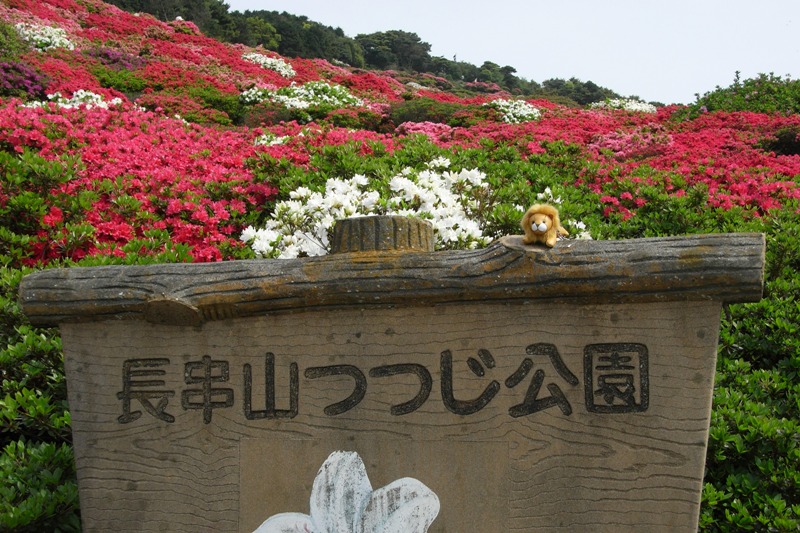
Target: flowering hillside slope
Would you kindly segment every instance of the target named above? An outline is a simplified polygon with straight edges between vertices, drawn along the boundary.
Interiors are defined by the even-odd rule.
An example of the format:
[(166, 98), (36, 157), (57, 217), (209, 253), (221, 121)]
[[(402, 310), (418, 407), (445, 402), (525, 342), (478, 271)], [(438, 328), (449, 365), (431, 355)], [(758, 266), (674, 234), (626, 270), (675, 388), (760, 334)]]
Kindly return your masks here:
[(216, 42), (187, 21), (162, 22), (149, 15), (128, 13), (97, 0), (2, 0), (0, 7), (0, 246), (3, 316), (0, 367), (4, 398), (0, 398), (0, 495), (0, 530), (80, 529), (58, 332), (30, 327), (14, 303), (18, 279), (32, 268), (69, 265), (293, 257), (326, 253), (329, 231), (337, 218), (375, 213), (399, 213), (433, 220), (439, 248), (476, 248), (503, 234), (516, 233), (522, 211), (537, 200), (558, 204), (571, 238), (619, 238), (721, 231), (762, 231), (768, 234), (767, 285), (763, 302), (725, 310), (700, 529), (712, 532), (734, 529), (796, 530), (800, 511), (798, 422), (800, 415), (799, 298), (800, 114), (704, 111), (701, 106), (656, 108), (639, 102), (614, 100), (579, 109), (410, 72), (357, 70), (318, 60), (284, 58), (266, 50)]

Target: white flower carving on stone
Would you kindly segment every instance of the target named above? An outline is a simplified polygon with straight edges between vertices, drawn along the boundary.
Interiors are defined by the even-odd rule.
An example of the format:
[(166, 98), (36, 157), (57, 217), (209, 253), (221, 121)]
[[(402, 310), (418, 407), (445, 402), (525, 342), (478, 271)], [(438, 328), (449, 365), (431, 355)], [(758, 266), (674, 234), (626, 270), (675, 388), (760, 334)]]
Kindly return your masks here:
[(426, 486), (414, 478), (402, 478), (373, 491), (363, 461), (356, 452), (337, 451), (331, 453), (320, 468), (313, 483), (310, 501), (310, 515), (298, 513), (283, 513), (272, 516), (259, 526), (253, 533), (425, 533), (438, 514), (440, 507), (438, 497)]

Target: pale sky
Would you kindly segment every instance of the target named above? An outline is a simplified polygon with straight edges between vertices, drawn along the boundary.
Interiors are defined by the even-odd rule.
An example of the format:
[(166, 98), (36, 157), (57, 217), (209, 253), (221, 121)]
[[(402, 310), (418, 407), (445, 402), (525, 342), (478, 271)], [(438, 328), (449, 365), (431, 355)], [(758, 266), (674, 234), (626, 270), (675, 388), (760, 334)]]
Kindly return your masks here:
[(516, 68), (518, 77), (540, 82), (552, 78), (576, 78), (606, 87), (620, 94), (665, 103), (692, 103), (699, 94), (732, 84), (737, 69), (744, 80), (765, 72), (800, 79), (800, 0), (481, 0), (397, 0), (388, 2), (369, 0), (226, 0), (231, 11), (264, 10), (303, 15), (326, 26), (341, 28), (347, 36), (393, 30), (412, 32), (431, 45), (431, 54), (479, 65), (486, 61)]

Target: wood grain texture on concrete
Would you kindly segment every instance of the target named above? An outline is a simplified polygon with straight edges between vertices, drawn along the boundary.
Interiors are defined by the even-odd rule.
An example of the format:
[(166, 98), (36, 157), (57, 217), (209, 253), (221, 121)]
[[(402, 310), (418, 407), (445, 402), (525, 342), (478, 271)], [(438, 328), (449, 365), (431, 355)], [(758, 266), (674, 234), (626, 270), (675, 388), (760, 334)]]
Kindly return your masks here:
[[(758, 300), (762, 293), (765, 242), (762, 234), (729, 234), (615, 241), (559, 241), (553, 249), (523, 245), (519, 236), (504, 237), (483, 250), (430, 252), (426, 227), (389, 220), (362, 220), (340, 229), (338, 254), (317, 258), (44, 270), (25, 277), (19, 290), (23, 310), (36, 324), (58, 324), (62, 335), (84, 530), (88, 532), (251, 532), (271, 516), (312, 517), (310, 495), (321, 464), (338, 450), (360, 456), (374, 488), (412, 477), (435, 494), (441, 506), (429, 532), (690, 532), (697, 528), (722, 304)], [(390, 493), (411, 500), (418, 491)]]
[[(441, 512), (429, 531), (668, 531), (689, 531), (696, 528), (710, 408), (720, 304), (709, 302), (585, 306), (580, 308), (550, 302), (520, 306), (505, 304), (462, 304), (421, 308), (320, 311), (210, 322), (199, 328), (149, 324), (141, 320), (62, 325), (85, 531), (251, 531), (268, 517), (281, 512), (303, 512), (317, 468), (332, 450), (358, 451), (378, 486), (405, 475), (423, 481), (441, 500)], [(601, 367), (625, 367), (610, 373)], [(410, 408), (396, 409), (420, 398)]]
[(70, 321), (140, 318), (156, 323), (195, 326), (207, 321), (305, 309), (356, 306), (413, 306), (486, 300), (509, 301), (553, 300), (582, 303), (644, 302), (677, 300), (754, 301), (761, 298), (765, 244), (763, 234), (742, 233), (611, 241), (561, 241), (554, 249), (523, 245), (520, 236), (506, 236), (484, 249), (469, 251), (424, 252), (395, 251), (343, 253), (323, 257), (274, 261), (237, 261), (208, 264), (171, 264), (49, 269), (25, 277), (20, 289), (20, 301), (27, 316), (36, 324), (53, 324)]

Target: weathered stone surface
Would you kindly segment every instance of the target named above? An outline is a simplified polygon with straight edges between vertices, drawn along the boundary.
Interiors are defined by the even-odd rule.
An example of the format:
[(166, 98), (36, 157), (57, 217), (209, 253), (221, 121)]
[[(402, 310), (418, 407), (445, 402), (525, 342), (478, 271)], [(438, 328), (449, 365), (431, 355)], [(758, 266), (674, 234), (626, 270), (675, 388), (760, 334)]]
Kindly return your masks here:
[(554, 249), (522, 245), (520, 236), (505, 237), (485, 249), (471, 251), (342, 253), (325, 257), (277, 261), (241, 261), (206, 264), (176, 264), (57, 269), (44, 270), (24, 278), (19, 297), (25, 313), (36, 324), (52, 324), (69, 321), (146, 318), (157, 321), (161, 315), (147, 311), (153, 300), (179, 302), (187, 309), (197, 309), (202, 322), (285, 311), (353, 306), (416, 306), (458, 302), (556, 300), (561, 302), (594, 303), (710, 300), (725, 302), (755, 301), (761, 298), (765, 244), (763, 235), (746, 233), (613, 241), (561, 241)]
[[(252, 531), (269, 516), (284, 512), (308, 513), (308, 495), (318, 467), (334, 449), (359, 452), (376, 487), (405, 476), (420, 480), (440, 497), (441, 511), (429, 531), (517, 531), (526, 532), (609, 531), (694, 531), (697, 523), (713, 382), (720, 307), (719, 302), (680, 302), (585, 306), (533, 301), (526, 305), (475, 303), (411, 308), (316, 310), (204, 323), (202, 327), (154, 325), (140, 320), (62, 324), (84, 531)], [(627, 371), (636, 390), (624, 412), (597, 412), (604, 405), (597, 367), (608, 346), (635, 360)], [(430, 374), (430, 384), (411, 371), (390, 376), (385, 366), (409, 364)], [(535, 385), (536, 371), (544, 373), (529, 414), (519, 408)], [(208, 424), (203, 394), (205, 369), (218, 380), (209, 382)], [(517, 383), (507, 380), (519, 372), (528, 358), (532, 369)], [(559, 370), (544, 348), (553, 347), (564, 365)], [(296, 364), (296, 400), (292, 401), (291, 364)], [(426, 400), (414, 408), (396, 409), (421, 396)], [(333, 365), (353, 373), (326, 373), (320, 369)], [(473, 402), (488, 390), (492, 398), (483, 406)], [(471, 371), (470, 358), (485, 371), (482, 378)], [(137, 369), (161, 374), (130, 375)], [(566, 402), (554, 403), (559, 391)]]

